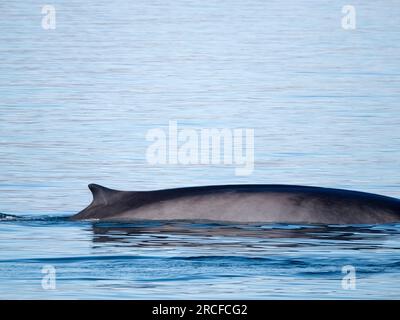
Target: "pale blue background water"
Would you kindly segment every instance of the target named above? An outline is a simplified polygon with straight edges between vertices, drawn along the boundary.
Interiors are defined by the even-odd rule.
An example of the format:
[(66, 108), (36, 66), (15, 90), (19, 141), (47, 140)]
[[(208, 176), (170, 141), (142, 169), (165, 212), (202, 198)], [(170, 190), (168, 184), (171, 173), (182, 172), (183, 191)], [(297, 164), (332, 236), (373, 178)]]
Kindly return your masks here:
[[(398, 298), (400, 291), (399, 269), (400, 225), (367, 227), (253, 226), (136, 224), (125, 226), (69, 222), (45, 217), (69, 215), (83, 209), (91, 200), (86, 185), (93, 182), (120, 189), (141, 190), (193, 185), (237, 183), (289, 183), (348, 188), (400, 197), (399, 81), (400, 77), (400, 6), (398, 1), (280, 1), (113, 1), (30, 1), (0, 2), (0, 212), (21, 215), (26, 218), (0, 222), (0, 298)], [(236, 177), (232, 166), (149, 166), (146, 162), (146, 130), (167, 126), (169, 120), (176, 120), (184, 127), (255, 128), (255, 172), (249, 177)], [(56, 265), (58, 277), (56, 292), (41, 289), (41, 267), (45, 264)], [(357, 290), (343, 290), (341, 286), (341, 266), (352, 263), (357, 269)], [(41, 7), (45, 4), (55, 5), (57, 12), (57, 30), (42, 30), (41, 25)], [(353, 4), (357, 11), (357, 30), (346, 31), (341, 28), (342, 5)]]

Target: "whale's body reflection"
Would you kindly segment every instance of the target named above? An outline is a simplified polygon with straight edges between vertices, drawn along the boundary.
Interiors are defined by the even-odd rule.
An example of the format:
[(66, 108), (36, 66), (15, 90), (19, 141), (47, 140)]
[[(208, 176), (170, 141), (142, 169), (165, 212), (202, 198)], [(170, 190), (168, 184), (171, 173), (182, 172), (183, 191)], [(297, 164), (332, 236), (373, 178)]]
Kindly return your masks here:
[[(390, 235), (392, 228), (388, 225), (300, 225), (278, 224), (233, 224), (206, 222), (199, 221), (195, 222), (179, 221), (141, 221), (134, 223), (120, 223), (98, 222), (92, 224), (93, 242), (119, 242), (127, 244), (146, 245), (164, 245), (167, 240), (169, 244), (202, 246), (201, 239), (211, 240), (219, 239), (224, 240), (235, 239), (244, 244), (247, 242), (260, 242), (276, 239), (299, 239), (299, 246), (302, 240), (315, 240), (352, 241), (367, 240), (371, 239), (385, 241)], [(291, 243), (290, 246), (296, 246), (296, 243)]]

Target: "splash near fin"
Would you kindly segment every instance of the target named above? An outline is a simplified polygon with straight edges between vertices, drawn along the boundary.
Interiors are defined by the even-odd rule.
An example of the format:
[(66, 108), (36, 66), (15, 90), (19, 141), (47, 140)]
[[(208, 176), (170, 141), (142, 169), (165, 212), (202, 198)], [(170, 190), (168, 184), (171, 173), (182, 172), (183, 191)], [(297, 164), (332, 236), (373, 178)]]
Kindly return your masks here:
[(88, 187), (92, 193), (93, 197), (93, 200), (92, 204), (97, 205), (101, 204), (106, 205), (107, 205), (111, 197), (113, 197), (116, 193), (120, 192), (119, 191), (111, 189), (95, 184), (89, 184)]

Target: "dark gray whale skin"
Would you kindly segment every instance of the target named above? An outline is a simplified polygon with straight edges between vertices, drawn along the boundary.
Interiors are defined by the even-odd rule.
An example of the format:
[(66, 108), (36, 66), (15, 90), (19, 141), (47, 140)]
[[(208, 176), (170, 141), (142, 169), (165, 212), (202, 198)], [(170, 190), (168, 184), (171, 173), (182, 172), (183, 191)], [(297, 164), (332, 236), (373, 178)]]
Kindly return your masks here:
[(92, 183), (89, 187), (93, 195), (93, 201), (88, 207), (70, 218), (74, 220), (90, 219), (110, 221), (161, 220), (204, 220), (249, 223), (299, 223), (322, 224), (374, 224), (400, 222), (400, 199), (369, 193), (339, 189), (290, 185), (229, 185), (190, 187), (150, 191), (120, 191), (109, 189)]

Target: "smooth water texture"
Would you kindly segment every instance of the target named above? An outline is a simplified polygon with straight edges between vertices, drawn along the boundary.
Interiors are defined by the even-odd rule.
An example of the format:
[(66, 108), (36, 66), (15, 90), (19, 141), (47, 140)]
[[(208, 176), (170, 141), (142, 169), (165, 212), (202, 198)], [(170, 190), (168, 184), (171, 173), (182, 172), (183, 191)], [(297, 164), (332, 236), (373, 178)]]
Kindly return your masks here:
[[(64, 218), (84, 208), (92, 200), (86, 184), (93, 182), (123, 190), (146, 190), (186, 186), (237, 183), (275, 183), (313, 185), (353, 189), (400, 197), (400, 85), (400, 6), (398, 1), (351, 1), (356, 10), (356, 30), (344, 30), (341, 26), (345, 2), (323, 3), (311, 0), (269, 1), (94, 1), (51, 1), (56, 9), (56, 30), (44, 30), (41, 26), (43, 1), (0, 2), (0, 212), (17, 216), (0, 215), (0, 298), (48, 299), (119, 298), (233, 298), (237, 299), (288, 298), (390, 298), (400, 298), (400, 225), (357, 226), (267, 225), (233, 225), (198, 222), (139, 222), (132, 224), (111, 224), (95, 222), (71, 222)], [(170, 119), (184, 128), (253, 128), (255, 133), (255, 169), (251, 176), (235, 176), (235, 165), (149, 165), (146, 160), (146, 133), (153, 128), (167, 129)], [(56, 290), (47, 290), (42, 286), (44, 265), (56, 269)], [(349, 289), (349, 282), (342, 271), (344, 266), (353, 266), (356, 272), (355, 289)]]

